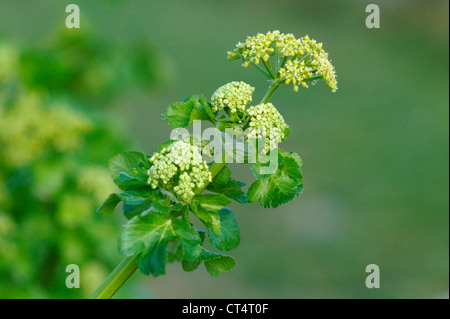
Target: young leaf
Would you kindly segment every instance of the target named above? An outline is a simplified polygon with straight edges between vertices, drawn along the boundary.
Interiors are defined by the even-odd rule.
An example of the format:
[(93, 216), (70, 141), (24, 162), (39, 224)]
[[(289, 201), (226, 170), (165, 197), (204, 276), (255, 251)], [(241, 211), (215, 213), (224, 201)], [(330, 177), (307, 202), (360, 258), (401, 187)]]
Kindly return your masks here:
[(172, 127), (177, 128), (184, 128), (192, 124), (194, 120), (207, 120), (215, 124), (215, 116), (211, 109), (210, 105), (203, 95), (191, 95), (186, 98), (181, 102), (175, 103), (169, 106), (163, 115), (163, 119), (167, 120)]
[(217, 233), (221, 232), (220, 218), (218, 212), (202, 207), (201, 205), (196, 202), (192, 202), (190, 206), (195, 215), (205, 224), (207, 228), (212, 230)]
[(200, 245), (202, 241), (198, 232), (192, 227), (190, 223), (184, 221), (178, 220), (173, 220), (172, 224), (174, 233), (181, 243), (183, 251), (183, 255), (184, 259), (189, 260), (195, 260), (200, 255), (201, 251), (201, 247)]
[(236, 262), (231, 256), (220, 254), (210, 252), (206, 252), (205, 256), (203, 257), (205, 266), (210, 275), (214, 277), (218, 277), (221, 273), (225, 273), (230, 271), (236, 264)]
[(198, 268), (203, 260), (205, 267), (211, 276), (216, 277), (220, 275), (221, 273), (225, 273), (229, 271), (236, 265), (236, 261), (230, 256), (216, 253), (212, 252), (202, 249), (202, 253), (198, 259), (194, 261), (187, 261), (183, 260), (182, 263), (183, 270), (188, 271), (192, 271)]
[(196, 195), (193, 200), (197, 201), (203, 208), (210, 209), (216, 211), (220, 210), (221, 209), (225, 206), (229, 204), (230, 202), (225, 195), (219, 194), (199, 194), (201, 195)]
[(242, 183), (232, 179), (230, 179), (226, 185), (222, 186), (214, 182), (210, 183), (207, 187), (207, 190), (217, 193), (218, 193), (222, 194), (231, 199), (235, 200), (240, 203), (247, 203), (247, 201), (246, 194), (242, 191), (241, 187), (245, 186), (245, 183)]
[(138, 254), (137, 264), (143, 273), (151, 273), (155, 276), (165, 273), (165, 266), (167, 262), (166, 241), (176, 239), (180, 241), (183, 252), (183, 258), (186, 260), (194, 260), (198, 258), (201, 253), (201, 239), (197, 231), (187, 222), (175, 219), (163, 214), (154, 212), (147, 214), (134, 217), (123, 226), (119, 236), (118, 245), (119, 252), (128, 256), (134, 255)]
[(167, 260), (167, 240), (161, 240), (155, 245), (154, 249), (138, 255), (136, 262), (138, 267), (141, 271), (143, 273), (147, 275), (151, 274), (155, 277), (165, 274), (166, 270)]
[(148, 160), (144, 154), (138, 152), (131, 151), (127, 152), (123, 152), (118, 154), (112, 158), (109, 162), (109, 167), (113, 180), (117, 180), (121, 172), (126, 172), (135, 167), (137, 167), (140, 162), (144, 162)]
[(225, 166), (214, 179), (212, 183), (207, 186), (207, 190), (217, 193), (222, 194), (231, 199), (233, 199), (241, 203), (246, 203), (247, 201), (245, 193), (242, 191), (241, 187), (245, 186), (245, 184), (237, 181), (230, 178), (231, 172), (229, 168)]
[(146, 180), (149, 176), (146, 176), (146, 170), (152, 165), (146, 155), (138, 152), (124, 152), (119, 154), (112, 158), (109, 162), (109, 167), (112, 179), (116, 185), (120, 188), (125, 190), (128, 189), (146, 185)]
[(175, 236), (172, 226), (172, 220), (169, 216), (157, 213), (149, 213), (151, 214), (137, 216), (128, 221), (122, 228), (119, 236), (118, 247), (120, 253), (129, 256), (144, 252), (145, 253), (151, 251), (158, 242), (163, 238), (170, 238)]
[(96, 212), (104, 215), (111, 215), (114, 211), (114, 210), (117, 205), (121, 200), (117, 194), (115, 193), (113, 193), (108, 196), (108, 197), (105, 201), (105, 202), (100, 205), (97, 209)]
[(117, 195), (125, 204), (132, 205), (136, 206), (148, 200), (155, 198), (155, 197), (159, 191), (157, 189), (153, 189), (150, 187), (144, 187), (146, 188), (141, 188), (130, 190), (125, 191), (120, 194)]
[(279, 164), (276, 172), (271, 175), (260, 175), (258, 174), (260, 163), (253, 164), (252, 169), (257, 180), (251, 185), (247, 193), (247, 198), (249, 202), (254, 202), (258, 201), (264, 207), (276, 207), (291, 200), (303, 191), (302, 175), (300, 169), (302, 162), (298, 155), (294, 153), (290, 153), (280, 150), (279, 153)]
[(151, 208), (151, 203), (150, 201), (146, 201), (138, 205), (130, 205), (125, 203), (124, 202), (122, 207), (123, 213), (128, 220), (138, 215), (147, 210)]
[(126, 172), (120, 172), (117, 183), (116, 184), (123, 190), (139, 188), (148, 186), (147, 179), (148, 181), (148, 176), (147, 169), (140, 167), (135, 167)]
[(208, 235), (210, 244), (215, 248), (222, 251), (227, 251), (232, 249), (238, 246), (240, 242), (240, 234), (238, 225), (236, 217), (232, 211), (227, 208), (223, 208), (217, 213), (219, 213), (221, 229), (221, 233), (216, 233), (211, 230), (208, 230)]

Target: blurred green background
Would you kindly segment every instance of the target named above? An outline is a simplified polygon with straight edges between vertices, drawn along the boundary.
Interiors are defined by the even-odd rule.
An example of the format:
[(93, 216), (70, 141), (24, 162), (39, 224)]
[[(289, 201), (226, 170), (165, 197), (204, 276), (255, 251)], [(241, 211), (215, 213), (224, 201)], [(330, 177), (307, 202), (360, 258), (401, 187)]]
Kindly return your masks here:
[[(94, 216), (99, 201), (94, 192), (84, 194), (73, 185), (88, 167), (98, 170), (87, 184), (106, 185), (99, 182), (109, 159), (116, 152), (133, 149), (150, 154), (170, 135), (170, 127), (159, 117), (166, 107), (190, 94), (201, 93), (208, 97), (220, 86), (232, 80), (242, 80), (256, 87), (255, 100), (264, 94), (267, 84), (257, 72), (226, 60), (226, 52), (247, 36), (276, 29), (300, 37), (307, 34), (325, 44), (338, 74), (339, 90), (334, 95), (322, 84), (295, 94), (289, 86), (279, 90), (272, 100), (293, 130), (282, 148), (298, 152), (304, 160), (305, 192), (300, 198), (276, 209), (263, 209), (256, 204), (244, 206), (232, 204), (241, 227), (241, 245), (230, 253), (239, 263), (232, 272), (212, 279), (203, 268), (193, 273), (184, 273), (179, 264), (170, 265), (166, 276), (151, 279), (137, 272), (116, 296), (126, 298), (419, 298), (448, 297), (449, 284), (448, 153), (448, 49), (448, 1), (364, 1), (360, 0), (268, 1), (209, 1), (205, 0), (115, 1), (1, 0), (0, 6), (0, 61), (0, 85), (3, 81), (0, 110), (0, 229), (0, 297), (86, 297), (119, 260), (115, 241), (123, 219)], [(22, 145), (20, 126), (26, 105), (41, 105), (44, 113), (62, 103), (71, 110), (90, 123), (85, 130), (76, 125), (80, 144), (69, 149), (57, 149), (58, 139), (45, 143), (47, 148), (22, 163), (12, 159), (16, 145)], [(64, 287), (65, 265), (69, 263), (80, 264), (82, 287), (78, 292)], [(81, 29), (65, 30), (65, 6), (76, 2), (81, 8)], [(381, 11), (381, 29), (367, 29), (365, 7), (371, 3), (379, 4)], [(380, 266), (381, 289), (367, 289), (365, 267), (372, 262)], [(242, 180), (253, 181), (248, 167), (233, 165), (233, 174)], [(39, 103), (28, 96), (39, 94)], [(13, 88), (5, 84), (15, 78)], [(39, 120), (30, 127), (40, 127)]]

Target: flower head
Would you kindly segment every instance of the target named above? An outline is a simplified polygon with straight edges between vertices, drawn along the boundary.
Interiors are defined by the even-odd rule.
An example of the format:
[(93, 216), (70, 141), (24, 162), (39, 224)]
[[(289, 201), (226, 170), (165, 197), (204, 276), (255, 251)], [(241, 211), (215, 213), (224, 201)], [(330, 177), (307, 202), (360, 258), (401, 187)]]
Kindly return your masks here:
[(323, 79), (328, 86), (334, 91), (338, 90), (335, 71), (333, 66), (328, 58), (328, 54), (323, 49), (323, 45), (308, 37), (308, 36), (298, 39), (292, 34), (283, 34), (278, 31), (275, 31), (264, 34), (259, 33), (256, 36), (248, 37), (244, 43), (238, 43), (233, 51), (228, 52), (228, 60), (242, 59), (243, 66), (247, 67), (253, 63), (258, 65), (262, 59), (266, 67), (272, 68), (268, 62), (270, 57), (275, 56), (275, 72), (271, 71), (273, 80), (284, 80), (284, 84), (293, 84), (294, 91), (298, 91), (300, 85), (304, 87), (308, 87), (308, 82), (314, 83), (318, 80)]
[(207, 182), (211, 182), (212, 177), (207, 164), (203, 159), (199, 147), (193, 144), (188, 140), (181, 139), (173, 143), (152, 156), (150, 160), (153, 164), (148, 171), (149, 176), (148, 183), (154, 188), (160, 186), (169, 191), (173, 191), (182, 202), (190, 202), (194, 195), (194, 189), (203, 187)]
[(250, 117), (249, 125), (252, 130), (248, 136), (248, 139), (265, 138), (265, 143), (263, 153), (266, 153), (273, 149), (287, 137), (289, 126), (285, 123), (284, 119), (272, 103), (267, 103), (249, 107), (247, 112)]
[(255, 89), (247, 83), (241, 81), (241, 82), (234, 81), (224, 85), (216, 90), (212, 96), (211, 101), (214, 113), (223, 109), (228, 113), (243, 113), (246, 107), (252, 100), (252, 95)]

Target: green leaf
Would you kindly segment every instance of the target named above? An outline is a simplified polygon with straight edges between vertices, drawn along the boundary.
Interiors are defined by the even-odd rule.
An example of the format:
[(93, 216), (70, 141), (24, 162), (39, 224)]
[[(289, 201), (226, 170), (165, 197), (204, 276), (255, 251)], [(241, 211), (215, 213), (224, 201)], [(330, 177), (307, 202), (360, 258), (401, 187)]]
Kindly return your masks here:
[(126, 172), (121, 172), (119, 175), (117, 185), (122, 189), (132, 189), (137, 188), (144, 187), (148, 186), (148, 177), (147, 169), (140, 167), (135, 167)]
[(155, 197), (159, 191), (156, 189), (152, 189), (151, 187), (147, 187), (145, 188), (141, 188), (130, 190), (125, 191), (120, 194), (117, 195), (123, 202), (129, 205), (133, 205), (135, 206), (141, 204), (146, 201), (155, 198)]
[(169, 216), (157, 213), (148, 213), (150, 214), (137, 216), (128, 221), (122, 228), (118, 242), (118, 248), (120, 253), (129, 256), (152, 250), (157, 243), (163, 238), (170, 238), (175, 236), (172, 226), (172, 220)]
[(201, 253), (201, 239), (197, 231), (187, 222), (172, 218), (166, 215), (161, 214), (154, 212), (144, 215), (136, 216), (130, 220), (122, 228), (118, 242), (118, 248), (120, 253), (129, 256), (138, 254), (137, 264), (142, 272), (148, 274), (150, 273), (155, 276), (165, 273), (165, 266), (167, 262), (167, 240), (177, 239), (181, 244), (183, 252), (183, 258), (186, 260), (194, 260), (198, 258)]
[(165, 148), (169, 147), (172, 144), (177, 141), (176, 139), (174, 140), (169, 140), (162, 143), (158, 146), (158, 152), (160, 152)]
[(222, 251), (227, 251), (237, 247), (240, 242), (240, 234), (238, 225), (236, 217), (232, 211), (227, 208), (224, 208), (217, 213), (219, 213), (221, 229), (221, 233), (216, 233), (211, 230), (208, 230), (208, 235), (210, 244), (215, 248)]
[(246, 203), (247, 201), (245, 193), (242, 191), (241, 187), (245, 186), (245, 184), (237, 181), (230, 178), (231, 174), (231, 170), (226, 166), (225, 166), (214, 179), (213, 182), (208, 185), (207, 188), (209, 190), (216, 193), (222, 194), (231, 199), (233, 199), (241, 203)]
[(232, 179), (230, 179), (227, 184), (223, 186), (218, 184), (214, 181), (207, 186), (207, 190), (217, 193), (218, 193), (222, 194), (231, 199), (235, 200), (240, 203), (247, 203), (247, 198), (245, 193), (244, 193), (241, 188), (246, 185), (245, 184)]
[(192, 260), (197, 259), (201, 252), (201, 239), (199, 233), (192, 227), (190, 223), (184, 221), (178, 220), (173, 220), (172, 224), (173, 226), (173, 230), (176, 236), (180, 241), (182, 246), (184, 259), (188, 260)]
[(206, 120), (215, 123), (215, 116), (211, 109), (210, 105), (203, 95), (191, 95), (186, 98), (181, 102), (175, 103), (169, 106), (163, 115), (163, 119), (168, 121), (171, 126), (175, 128), (184, 128), (190, 125), (196, 120)]
[(220, 210), (222, 208), (230, 203), (230, 201), (225, 195), (221, 194), (199, 194), (201, 195), (197, 195), (192, 199), (198, 202), (203, 208), (210, 209), (216, 211)]
[(117, 205), (121, 200), (118, 195), (119, 194), (113, 193), (108, 196), (108, 197), (105, 201), (105, 202), (100, 205), (97, 209), (96, 212), (104, 215), (111, 215), (114, 211), (114, 210)]
[(227, 185), (230, 180), (231, 172), (231, 171), (228, 166), (225, 166), (216, 176), (213, 181), (215, 183), (221, 186), (223, 186)]
[(236, 265), (236, 261), (230, 256), (216, 253), (212, 252), (202, 249), (202, 253), (198, 259), (194, 261), (187, 261), (183, 260), (182, 263), (183, 270), (188, 271), (192, 271), (198, 268), (203, 260), (205, 267), (211, 276), (216, 277), (220, 275), (221, 273), (225, 273), (229, 271)]
[(152, 165), (146, 155), (138, 152), (124, 152), (119, 154), (112, 158), (109, 162), (109, 167), (112, 178), (116, 185), (125, 190), (127, 189), (134, 188), (141, 186), (145, 186), (148, 176), (146, 176), (146, 170)]
[(220, 218), (218, 212), (208, 209), (205, 208), (200, 205), (196, 202), (192, 202), (190, 206), (195, 215), (204, 223), (207, 228), (212, 230), (217, 233), (221, 233)]
[(228, 272), (236, 265), (236, 261), (230, 256), (215, 253), (211, 252), (207, 252), (204, 257), (204, 264), (206, 268), (210, 275), (217, 278), (220, 274)]
[(160, 240), (155, 246), (153, 250), (143, 253), (138, 256), (136, 261), (137, 265), (141, 272), (147, 275), (151, 274), (156, 277), (162, 275), (166, 273), (167, 257), (167, 240)]
[(150, 201), (146, 201), (138, 205), (130, 205), (125, 203), (124, 202), (122, 207), (123, 213), (128, 220), (138, 215), (147, 210), (152, 206)]
[(252, 170), (257, 179), (250, 187), (247, 193), (247, 198), (249, 202), (254, 202), (258, 201), (264, 207), (276, 207), (293, 199), (303, 191), (302, 175), (300, 169), (302, 162), (300, 158), (297, 154), (279, 150), (279, 154), (278, 158), (279, 162), (277, 170), (273, 175), (261, 175), (258, 173), (262, 164), (258, 163), (252, 165)]

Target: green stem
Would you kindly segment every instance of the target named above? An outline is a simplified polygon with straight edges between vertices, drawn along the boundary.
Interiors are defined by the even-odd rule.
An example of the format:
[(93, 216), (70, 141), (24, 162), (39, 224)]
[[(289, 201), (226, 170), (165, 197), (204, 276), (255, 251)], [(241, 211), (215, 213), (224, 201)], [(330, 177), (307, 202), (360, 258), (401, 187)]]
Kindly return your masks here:
[(265, 76), (270, 79), (272, 79), (271, 75), (268, 73), (258, 65), (256, 63), (252, 62), (252, 66), (253, 64), (257, 69), (259, 71)]
[(275, 75), (269, 62), (268, 62), (263, 59), (262, 60), (262, 61), (265, 67), (269, 73), (271, 77), (271, 79), (275, 79)]
[(117, 291), (130, 276), (134, 273), (137, 268), (136, 261), (137, 255), (133, 256), (129, 256), (124, 258), (121, 262), (92, 294), (88, 299), (110, 299)]
[(260, 103), (261, 104), (267, 103), (273, 95), (280, 85), (280, 84), (275, 81), (274, 81), (268, 89), (266, 93), (262, 99)]

